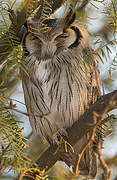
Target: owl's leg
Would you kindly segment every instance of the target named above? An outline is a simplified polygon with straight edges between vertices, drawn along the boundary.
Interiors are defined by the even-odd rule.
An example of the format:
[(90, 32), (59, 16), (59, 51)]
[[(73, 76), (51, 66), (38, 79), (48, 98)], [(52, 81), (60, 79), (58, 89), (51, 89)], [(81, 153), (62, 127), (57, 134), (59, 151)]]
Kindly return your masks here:
[(61, 138), (64, 138), (62, 137), (68, 136), (68, 134), (66, 130), (67, 129), (62, 128), (60, 129), (55, 133), (53, 134), (52, 138), (53, 144), (55, 144), (59, 145), (60, 143)]

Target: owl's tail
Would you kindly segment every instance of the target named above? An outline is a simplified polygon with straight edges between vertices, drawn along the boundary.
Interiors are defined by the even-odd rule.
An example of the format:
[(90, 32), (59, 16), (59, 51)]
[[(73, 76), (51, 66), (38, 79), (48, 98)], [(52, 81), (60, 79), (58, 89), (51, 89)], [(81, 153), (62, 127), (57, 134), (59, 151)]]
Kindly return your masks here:
[[(96, 176), (97, 172), (97, 155), (93, 147), (92, 145), (91, 147), (91, 145), (87, 147), (85, 151), (83, 152), (82, 156), (80, 156), (83, 148), (86, 147), (87, 141), (88, 143), (88, 139), (87, 135), (83, 135), (85, 136), (77, 142), (74, 147), (73, 146), (74, 152), (73, 150), (69, 150), (69, 151), (64, 153), (64, 154), (61, 158), (61, 160), (65, 162), (76, 175), (78, 174), (80, 175), (87, 176), (91, 178), (94, 178)], [(79, 164), (79, 157), (81, 157), (80, 162)]]

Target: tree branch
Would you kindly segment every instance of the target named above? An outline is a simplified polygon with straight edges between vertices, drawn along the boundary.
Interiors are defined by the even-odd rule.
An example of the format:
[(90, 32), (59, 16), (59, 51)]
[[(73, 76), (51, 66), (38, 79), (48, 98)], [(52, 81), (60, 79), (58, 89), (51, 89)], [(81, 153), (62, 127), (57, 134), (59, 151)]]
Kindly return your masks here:
[[(91, 105), (89, 109), (85, 111), (85, 113), (79, 118), (77, 122), (74, 123), (72, 127), (67, 129), (68, 135), (69, 136), (64, 139), (72, 146), (74, 146), (78, 140), (80, 140), (84, 135), (85, 134), (90, 131), (93, 131), (93, 129), (97, 123), (101, 120), (101, 123), (103, 123), (103, 119), (104, 114), (106, 115), (107, 113), (116, 108), (117, 108), (117, 90), (114, 91), (101, 97), (100, 98), (95, 104)], [(50, 169), (57, 161), (61, 159), (62, 154), (65, 152), (65, 148), (64, 147), (61, 147), (56, 153), (57, 147), (57, 145), (51, 145), (40, 157), (36, 162), (40, 169), (43, 170), (45, 169), (46, 170)], [(61, 149), (61, 148), (62, 148), (62, 152)]]
[[(8, 32), (5, 33), (0, 39), (0, 65), (3, 62), (12, 51), (14, 47), (13, 47), (11, 42), (10, 39), (12, 40), (13, 39), (9, 37), (9, 33), (10, 35), (12, 31), (13, 33), (17, 38), (17, 35), (22, 26), (26, 20), (27, 16), (27, 11), (29, 3), (29, 2), (28, 0), (22, 10), (18, 13), (17, 17), (15, 18), (17, 22), (15, 23), (17, 23), (15, 29), (13, 24), (13, 22), (9, 28)], [(32, 10), (35, 10), (42, 2), (42, 0), (40, 0), (38, 3), (38, 0), (37, 1), (37, 3), (35, 3)], [(11, 12), (9, 9), (9, 13)]]
[(103, 169), (104, 173), (103, 173), (101, 178), (103, 179), (101, 180), (111, 180), (111, 171), (109, 167), (107, 165), (103, 158), (103, 155), (101, 150), (102, 146), (100, 142), (98, 149), (98, 155), (100, 162), (101, 165)]
[[(42, 0), (38, 1), (38, 0), (33, 3), (32, 8), (30, 13), (28, 12), (27, 14), (28, 9), (29, 10), (28, 6), (29, 8), (29, 3), (31, 3), (31, 1), (27, 0), (25, 6), (23, 8), (18, 14), (15, 18), (16, 22), (15, 21), (15, 25), (14, 27), (14, 23), (13, 21), (10, 27), (9, 28), (8, 32), (3, 35), (0, 39), (0, 64), (2, 64), (9, 54), (13, 51), (14, 47), (11, 42), (12, 41), (13, 41), (16, 35), (16, 37), (18, 36), (18, 32), (19, 32), (22, 26), (25, 22), (28, 17), (29, 17), (32, 12), (40, 6), (38, 13), (39, 14), (41, 14), (43, 6), (44, 0)], [(56, 11), (62, 4), (64, 4), (66, 0), (48, 0), (48, 2), (50, 2), (52, 7), (52, 11), (51, 14), (53, 14), (55, 10)], [(13, 10), (9, 10), (9, 13), (13, 13)], [(12, 32), (13, 37), (9, 37), (11, 33)], [(15, 45), (17, 46), (16, 43)], [(12, 20), (14, 21), (14, 19)], [(20, 45), (20, 42), (19, 43)]]

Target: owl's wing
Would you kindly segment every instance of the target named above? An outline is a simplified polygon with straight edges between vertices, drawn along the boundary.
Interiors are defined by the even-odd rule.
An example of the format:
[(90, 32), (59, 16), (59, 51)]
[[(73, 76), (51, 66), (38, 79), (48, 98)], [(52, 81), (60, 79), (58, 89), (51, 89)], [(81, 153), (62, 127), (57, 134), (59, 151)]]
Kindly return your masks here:
[(84, 53), (84, 58), (86, 62), (86, 70), (89, 77), (89, 81), (88, 94), (88, 101), (89, 107), (92, 103), (93, 105), (101, 95), (100, 84), (99, 72), (98, 65), (98, 60), (95, 54), (94, 55), (94, 51), (90, 48), (85, 48)]
[(94, 60), (96, 60), (95, 66), (94, 64), (91, 68), (90, 74), (91, 73), (92, 74), (91, 77), (91, 92), (90, 97), (91, 95), (90, 99), (91, 97), (89, 105), (92, 104), (93, 104), (98, 100), (101, 95), (100, 84), (99, 73), (97, 65), (98, 67), (97, 62), (97, 60), (95, 56), (94, 55)]
[[(88, 105), (90, 108), (90, 105), (95, 103), (99, 98), (101, 95), (100, 84), (99, 73), (98, 64), (98, 60), (94, 52), (91, 48), (87, 48), (85, 49), (84, 58), (86, 62), (86, 68), (87, 74), (89, 77), (88, 95)], [(95, 177), (95, 176), (97, 172), (97, 155), (95, 151), (98, 146), (98, 142), (99, 144), (98, 140), (95, 144), (94, 148), (89, 146), (86, 150), (82, 157), (79, 168), (81, 172), (81, 174), (85, 174), (87, 172), (89, 176)], [(77, 147), (80, 147), (80, 143), (83, 148), (88, 142), (90, 135), (90, 133), (89, 133), (85, 135), (84, 136), (74, 147), (75, 148), (77, 152)]]
[[(88, 93), (87, 97), (88, 105), (86, 108), (92, 104), (96, 102), (97, 99), (101, 96), (100, 85), (99, 75), (98, 66), (98, 62), (97, 58), (94, 53), (93, 55), (93, 51), (92, 49), (87, 47), (88, 48), (84, 49), (85, 52), (83, 53), (84, 55), (83, 59), (85, 60), (84, 68), (88, 77), (89, 81), (87, 89), (88, 89)], [(89, 146), (83, 154), (79, 165), (80, 174), (82, 175), (86, 175), (94, 178), (96, 176), (97, 170), (97, 155), (94, 149), (95, 148), (90, 147)], [(72, 167), (73, 171), (76, 172), (77, 162), (78, 158), (78, 154), (82, 151), (82, 147), (85, 147), (88, 142), (90, 136), (89, 132), (88, 134), (86, 134), (77, 142), (73, 148), (74, 150), (74, 154), (73, 152), (69, 152), (67, 156), (67, 152), (61, 159), (68, 164), (69, 167)], [(98, 144), (97, 145), (98, 147)]]

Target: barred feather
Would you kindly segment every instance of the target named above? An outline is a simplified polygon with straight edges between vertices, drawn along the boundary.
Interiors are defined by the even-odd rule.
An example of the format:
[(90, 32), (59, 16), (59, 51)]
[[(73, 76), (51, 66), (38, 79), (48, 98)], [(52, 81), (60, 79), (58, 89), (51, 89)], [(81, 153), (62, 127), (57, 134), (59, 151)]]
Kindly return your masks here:
[[(26, 58), (26, 64), (28, 71), (29, 76), (23, 72), (21, 72), (25, 99), (26, 104), (29, 114), (33, 114), (29, 116), (30, 121), (33, 131), (38, 134), (45, 137), (49, 143), (53, 143), (53, 137), (57, 132), (72, 126), (72, 125), (89, 106), (90, 104), (95, 102), (100, 95), (100, 87), (98, 70), (96, 57), (93, 55), (93, 51), (90, 46), (87, 31), (82, 24), (78, 21), (71, 22), (68, 18), (68, 25), (64, 24), (63, 20), (58, 20), (52, 30), (41, 36), (41, 33), (38, 35), (34, 33), (27, 33), (27, 36), (25, 38), (25, 42), (26, 50), (29, 52)], [(81, 174), (88, 174), (89, 172), (90, 157), (89, 156), (89, 151), (88, 149), (83, 157), (81, 163), (82, 165)], [(75, 148), (76, 153), (80, 152), (81, 146), (88, 140), (88, 134), (80, 140)], [(96, 167), (96, 157), (93, 151), (92, 156), (94, 167)], [(95, 176), (96, 172), (96, 168), (93, 168), (92, 176)], [(43, 37), (47, 40), (43, 42)], [(73, 163), (73, 158), (70, 162)], [(34, 114), (40, 115), (39, 117)], [(73, 20), (70, 16), (68, 17)], [(67, 19), (63, 19), (66, 21)]]

